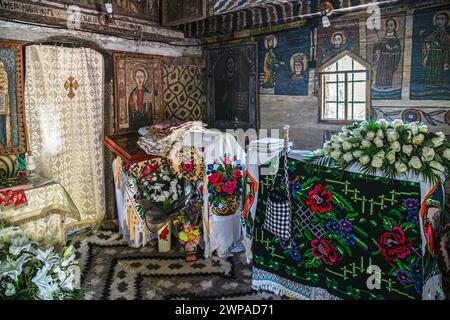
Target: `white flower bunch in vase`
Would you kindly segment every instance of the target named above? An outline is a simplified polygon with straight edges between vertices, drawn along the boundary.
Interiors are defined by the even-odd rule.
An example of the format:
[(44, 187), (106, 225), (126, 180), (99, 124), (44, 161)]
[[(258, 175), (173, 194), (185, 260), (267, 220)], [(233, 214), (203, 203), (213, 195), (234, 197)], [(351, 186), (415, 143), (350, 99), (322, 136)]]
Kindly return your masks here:
[(53, 300), (72, 299), (77, 297), (80, 292), (78, 287), (79, 279), (79, 269), (72, 246), (68, 247), (60, 255), (54, 251), (53, 247), (43, 248), (36, 242), (23, 235), (22, 231), (19, 228), (11, 227), (0, 229), (0, 300), (9, 300), (13, 299), (30, 300)]
[(448, 175), (450, 167), (450, 143), (442, 132), (432, 133), (427, 126), (420, 123), (413, 123), (407, 124), (400, 120), (395, 120), (391, 122), (382, 119), (377, 121), (365, 121), (344, 127), (340, 133), (331, 137), (331, 139), (324, 144), (323, 148), (316, 151), (311, 159), (316, 164), (330, 166), (338, 166), (345, 170), (350, 166), (356, 164), (360, 165), (362, 173), (375, 174), (378, 170), (382, 172), (384, 176), (392, 179), (399, 175), (404, 175), (408, 172), (423, 176), (426, 181), (433, 183), (440, 181), (442, 177)]

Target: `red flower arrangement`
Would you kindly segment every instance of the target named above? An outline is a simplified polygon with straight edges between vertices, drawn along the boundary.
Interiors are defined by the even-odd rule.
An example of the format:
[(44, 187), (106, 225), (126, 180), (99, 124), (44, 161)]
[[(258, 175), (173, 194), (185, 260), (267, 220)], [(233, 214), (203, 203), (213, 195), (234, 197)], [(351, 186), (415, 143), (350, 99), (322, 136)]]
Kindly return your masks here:
[(326, 187), (322, 186), (321, 184), (317, 184), (314, 188), (308, 191), (308, 195), (309, 197), (306, 201), (306, 205), (310, 208), (312, 212), (316, 213), (317, 211), (322, 214), (328, 212), (332, 210), (332, 197), (331, 193), (327, 191)]
[(406, 238), (403, 230), (399, 227), (393, 227), (393, 232), (386, 232), (382, 235), (381, 235), (377, 246), (388, 263), (396, 259), (405, 259), (411, 252), (412, 245), (411, 241)]
[(209, 192), (211, 201), (218, 202), (223, 197), (239, 195), (242, 189), (242, 165), (236, 161), (236, 159), (228, 157), (224, 157), (223, 163), (216, 161), (215, 163), (208, 165), (207, 175), (208, 173), (208, 192)]

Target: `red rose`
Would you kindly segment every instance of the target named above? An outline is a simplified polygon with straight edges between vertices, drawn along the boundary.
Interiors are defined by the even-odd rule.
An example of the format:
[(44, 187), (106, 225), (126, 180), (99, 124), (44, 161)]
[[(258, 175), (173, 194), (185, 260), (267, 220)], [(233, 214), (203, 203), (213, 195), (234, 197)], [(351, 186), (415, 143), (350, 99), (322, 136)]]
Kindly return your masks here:
[(229, 195), (232, 195), (236, 189), (236, 184), (235, 186), (234, 182), (229, 181), (225, 183), (223, 187), (223, 191)]
[(222, 174), (218, 172), (216, 172), (214, 173), (208, 177), (209, 183), (214, 187), (218, 186), (222, 183), (224, 178)]
[(382, 254), (385, 258), (387, 262), (392, 263), (390, 262), (396, 259), (405, 259), (411, 252), (412, 244), (410, 240), (406, 239), (404, 232), (400, 227), (393, 227), (393, 232), (386, 232), (381, 236), (377, 245)]
[(332, 243), (331, 240), (325, 239), (316, 239), (311, 241), (312, 249), (312, 254), (317, 258), (319, 258), (323, 260), (323, 262), (329, 265), (333, 265), (338, 259), (339, 257), (336, 251), (335, 252), (335, 247)]
[(314, 188), (307, 192), (309, 197), (306, 201), (307, 206), (315, 213), (318, 211), (322, 214), (326, 212), (331, 211), (332, 207), (332, 196), (330, 192), (328, 192), (326, 188), (320, 184), (317, 184)]
[(234, 175), (235, 179), (239, 179), (242, 178), (242, 174), (240, 170), (235, 169), (234, 171)]

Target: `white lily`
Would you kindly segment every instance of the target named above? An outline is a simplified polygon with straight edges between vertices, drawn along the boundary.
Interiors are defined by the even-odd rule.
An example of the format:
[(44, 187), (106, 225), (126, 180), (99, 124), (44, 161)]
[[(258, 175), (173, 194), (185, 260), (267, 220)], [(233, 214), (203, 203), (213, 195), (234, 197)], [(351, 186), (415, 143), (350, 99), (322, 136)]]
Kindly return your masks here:
[(18, 255), (23, 251), (30, 251), (32, 245), (37, 243), (33, 241), (26, 237), (20, 236), (22, 237), (17, 237), (12, 239), (11, 244), (9, 248), (9, 253), (13, 255)]

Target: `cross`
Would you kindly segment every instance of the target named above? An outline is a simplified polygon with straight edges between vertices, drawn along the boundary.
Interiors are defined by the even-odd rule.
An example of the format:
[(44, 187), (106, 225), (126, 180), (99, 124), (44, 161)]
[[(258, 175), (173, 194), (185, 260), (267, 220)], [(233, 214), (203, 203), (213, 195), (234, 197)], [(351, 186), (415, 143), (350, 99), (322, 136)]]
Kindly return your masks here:
[(269, 188), (270, 188), (272, 184), (272, 180), (270, 176), (265, 176), (262, 181), (260, 185), (261, 187), (261, 192), (263, 193), (266, 187)]
[(74, 77), (70, 76), (69, 77), (64, 84), (64, 88), (67, 90), (69, 90), (68, 94), (67, 94), (70, 99), (73, 99), (75, 95), (74, 90), (77, 90), (79, 86), (79, 85), (77, 81)]

